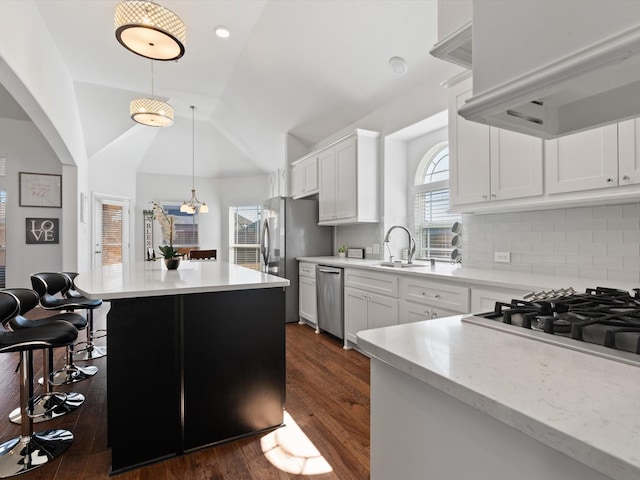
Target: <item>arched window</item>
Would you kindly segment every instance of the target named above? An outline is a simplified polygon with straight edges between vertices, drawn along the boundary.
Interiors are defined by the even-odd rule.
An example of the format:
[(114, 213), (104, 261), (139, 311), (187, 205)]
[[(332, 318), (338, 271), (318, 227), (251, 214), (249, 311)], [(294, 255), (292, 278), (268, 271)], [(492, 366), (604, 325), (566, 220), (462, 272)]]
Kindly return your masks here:
[(422, 259), (433, 258), (450, 259), (453, 248), (451, 242), (453, 235), (451, 228), (453, 223), (461, 221), (461, 215), (448, 214), (449, 206), (449, 151), (448, 142), (443, 142), (434, 146), (424, 155), (417, 168), (413, 187), (414, 199), (414, 230), (416, 234), (416, 257)]

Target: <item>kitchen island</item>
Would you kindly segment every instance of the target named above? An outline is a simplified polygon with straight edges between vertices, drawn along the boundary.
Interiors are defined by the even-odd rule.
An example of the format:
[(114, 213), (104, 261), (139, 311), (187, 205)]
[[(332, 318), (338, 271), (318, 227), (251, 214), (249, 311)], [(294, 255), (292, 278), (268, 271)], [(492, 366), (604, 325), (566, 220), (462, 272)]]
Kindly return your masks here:
[(636, 407), (640, 394), (640, 367), (595, 356), (461, 321), (462, 316), (445, 318), (358, 332), (358, 346), (371, 357), (371, 480), (395, 478), (414, 480), (426, 478), (459, 480), (471, 478), (482, 480), (508, 479), (531, 480), (630, 480), (640, 478), (640, 416)]
[(207, 446), (225, 442), (274, 428), (282, 424), (285, 395), (285, 353), (284, 288), (289, 284), (288, 280), (219, 261), (183, 261), (178, 270), (169, 270), (159, 261), (100, 269), (80, 274), (76, 279), (77, 288), (85, 296), (111, 302), (107, 317), (107, 378), (108, 436), (112, 454), (112, 474)]

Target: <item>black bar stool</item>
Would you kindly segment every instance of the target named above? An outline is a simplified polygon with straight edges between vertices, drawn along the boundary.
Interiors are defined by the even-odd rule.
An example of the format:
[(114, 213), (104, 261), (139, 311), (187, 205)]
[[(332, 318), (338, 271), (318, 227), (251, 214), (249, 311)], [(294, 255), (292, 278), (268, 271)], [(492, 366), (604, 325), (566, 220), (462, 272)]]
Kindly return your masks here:
[[(95, 330), (93, 324), (93, 307), (88, 311), (89, 319), (89, 329), (87, 332), (87, 348), (83, 349), (74, 353), (74, 359), (78, 361), (89, 360), (93, 358), (99, 358), (106, 355), (107, 347), (102, 345), (95, 345), (94, 340), (105, 337), (106, 335), (106, 329)], [(61, 292), (63, 297), (75, 299), (84, 302), (94, 302), (99, 306), (103, 303), (102, 300), (92, 300), (85, 297), (76, 289), (75, 283), (75, 279), (79, 274), (76, 272), (61, 272), (68, 280), (68, 287)]]
[(40, 305), (47, 310), (64, 310), (69, 311), (82, 310), (86, 310), (88, 322), (86, 347), (74, 355), (74, 359), (79, 361), (84, 360), (89, 360), (102, 357), (106, 355), (106, 347), (99, 347), (93, 344), (93, 310), (102, 305), (102, 300), (98, 299), (88, 299), (84, 297), (75, 297), (67, 298), (61, 297), (63, 291), (68, 291), (71, 287), (71, 281), (68, 275), (58, 272), (43, 272), (30, 275), (33, 289), (40, 295)]
[[(43, 381), (45, 388), (45, 393), (32, 399), (32, 418), (34, 423), (46, 421), (66, 414), (74, 410), (83, 404), (85, 400), (84, 395), (76, 392), (54, 392), (50, 374), (53, 367), (53, 349), (47, 349), (43, 354), (43, 379), (49, 379), (49, 381)], [(3, 325), (12, 331), (36, 327), (60, 320), (68, 321), (78, 329), (86, 327), (87, 321), (82, 315), (71, 313), (64, 313), (37, 320), (26, 319), (23, 315), (30, 311), (38, 305), (39, 299), (38, 293), (30, 289), (16, 288), (0, 290), (0, 295), (5, 294), (13, 296), (17, 301), (19, 310), (18, 314), (4, 321)], [(21, 408), (17, 408), (9, 414), (9, 420), (14, 423), (22, 423)]]
[[(22, 419), (20, 436), (0, 444), (0, 477), (5, 478), (20, 474), (41, 466), (56, 458), (66, 451), (73, 442), (73, 434), (67, 430), (50, 430), (34, 433), (33, 428), (31, 400), (31, 393), (33, 389), (33, 351), (39, 349), (50, 349), (68, 345), (76, 341), (78, 332), (74, 326), (64, 321), (57, 321), (44, 325), (11, 332), (4, 330), (0, 332), (0, 353), (20, 352), (20, 398)], [(19, 313), (19, 307), (15, 297), (8, 295), (0, 295), (0, 322), (5, 321)]]

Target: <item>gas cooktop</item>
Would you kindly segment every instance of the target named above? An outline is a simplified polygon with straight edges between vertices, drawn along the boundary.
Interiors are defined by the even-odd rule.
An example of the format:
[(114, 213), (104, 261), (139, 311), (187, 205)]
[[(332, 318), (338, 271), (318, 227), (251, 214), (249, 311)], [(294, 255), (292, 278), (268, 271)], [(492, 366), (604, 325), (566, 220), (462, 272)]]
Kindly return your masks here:
[(608, 358), (640, 366), (640, 289), (634, 289), (633, 293), (622, 290), (598, 287), (579, 293), (575, 292), (572, 288), (532, 293), (524, 296), (522, 300), (515, 299), (508, 303), (496, 302), (494, 310), (463, 318), (465, 322), (478, 324), (514, 334)]

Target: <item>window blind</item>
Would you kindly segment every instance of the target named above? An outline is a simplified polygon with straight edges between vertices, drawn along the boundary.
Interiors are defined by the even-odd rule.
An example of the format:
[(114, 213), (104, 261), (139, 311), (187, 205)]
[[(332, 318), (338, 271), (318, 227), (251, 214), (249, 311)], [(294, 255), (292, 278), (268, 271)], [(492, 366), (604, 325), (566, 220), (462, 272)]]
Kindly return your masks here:
[(231, 233), (230, 246), (234, 263), (249, 268), (260, 270), (259, 250), (261, 219), (261, 206), (257, 205), (251, 206), (240, 206), (230, 207), (230, 215)]
[(123, 231), (123, 207), (119, 205), (113, 205), (102, 203), (102, 266), (114, 265), (123, 263), (122, 251)]
[(424, 259), (431, 258), (449, 259), (453, 249), (451, 242), (454, 234), (450, 231), (453, 223), (460, 220), (460, 215), (448, 214), (449, 206), (449, 188), (441, 188), (440, 189), (428, 190), (417, 192), (414, 197), (415, 226), (416, 234), (416, 257)]

